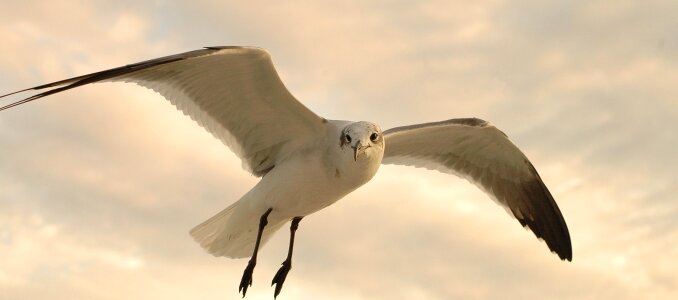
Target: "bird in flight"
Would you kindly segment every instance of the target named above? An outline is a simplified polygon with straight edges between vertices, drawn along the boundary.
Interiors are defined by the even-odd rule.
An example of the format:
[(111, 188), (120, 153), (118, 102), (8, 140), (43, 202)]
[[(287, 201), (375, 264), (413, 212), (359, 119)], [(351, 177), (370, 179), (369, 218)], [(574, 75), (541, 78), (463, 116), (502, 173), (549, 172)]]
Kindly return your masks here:
[(250, 258), (239, 285), (243, 298), (251, 284), (259, 248), (279, 229), (291, 220), (288, 254), (270, 284), (275, 286), (274, 297), (278, 296), (291, 268), (295, 234), (301, 219), (336, 202), (373, 178), (381, 164), (395, 164), (426, 168), (460, 176), (475, 184), (517, 219), (521, 225), (528, 228), (563, 260), (572, 261), (572, 247), (566, 223), (555, 201), (530, 161), (502, 132), (488, 122), (475, 118), (464, 118), (392, 128), (384, 131), (374, 122), (329, 120), (317, 115), (302, 104), (288, 91), (277, 74), (269, 54), (259, 47), (206, 47), (206, 48), (150, 60), (46, 84), (4, 95), (0, 98), (26, 91), (45, 90), (32, 96), (0, 107), (1, 111), (47, 96), (91, 83), (110, 81), (132, 82), (156, 91), (224, 143), (240, 158), (245, 169), (262, 180), (237, 201), (191, 230), (190, 234), (197, 243), (212, 255), (233, 258)]

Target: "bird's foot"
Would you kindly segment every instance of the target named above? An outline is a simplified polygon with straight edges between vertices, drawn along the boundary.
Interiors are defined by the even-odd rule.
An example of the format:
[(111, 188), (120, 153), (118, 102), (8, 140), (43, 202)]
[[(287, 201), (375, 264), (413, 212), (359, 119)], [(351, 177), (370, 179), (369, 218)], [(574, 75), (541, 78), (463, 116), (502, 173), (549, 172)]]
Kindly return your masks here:
[(274, 294), (274, 298), (276, 298), (279, 294), (282, 288), (284, 282), (288, 273), (291, 269), (291, 261), (287, 260), (285, 260), (280, 268), (277, 272), (272, 281), (271, 285), (276, 285)]
[(246, 294), (248, 287), (252, 285), (252, 277), (254, 268), (256, 264), (256, 261), (250, 260), (243, 274), (239, 287), (239, 292), (242, 292), (244, 298)]

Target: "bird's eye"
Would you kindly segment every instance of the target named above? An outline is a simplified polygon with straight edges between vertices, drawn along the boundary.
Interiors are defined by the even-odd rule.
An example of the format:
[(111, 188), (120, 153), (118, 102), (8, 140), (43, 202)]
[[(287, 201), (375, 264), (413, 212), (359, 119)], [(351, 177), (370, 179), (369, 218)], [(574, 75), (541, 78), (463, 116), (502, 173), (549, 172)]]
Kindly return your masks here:
[(351, 141), (351, 137), (347, 134), (346, 133), (345, 138), (346, 142), (350, 143)]
[(378, 137), (377, 133), (373, 133), (370, 135), (370, 139), (372, 142), (376, 142)]

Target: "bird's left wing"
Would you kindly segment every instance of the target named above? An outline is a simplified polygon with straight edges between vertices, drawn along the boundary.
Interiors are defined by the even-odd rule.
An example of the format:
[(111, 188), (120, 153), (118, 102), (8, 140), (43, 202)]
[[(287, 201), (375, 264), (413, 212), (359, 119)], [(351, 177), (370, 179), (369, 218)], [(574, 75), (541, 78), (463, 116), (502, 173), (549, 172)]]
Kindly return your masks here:
[(501, 205), (508, 209), (522, 225), (531, 229), (537, 237), (543, 239), (551, 250), (559, 255), (561, 259), (572, 260), (572, 251), (570, 237), (565, 221), (556, 203), (535, 169), (524, 154), (510, 141), (505, 134), (487, 122), (476, 118), (467, 118), (393, 128), (384, 132), (385, 142), (384, 164), (399, 164), (432, 169), (460, 176), (477, 185)]
[(218, 138), (241, 158), (244, 168), (257, 176), (262, 176), (274, 167), (277, 161), (321, 134), (323, 120), (295, 99), (284, 86), (275, 70), (269, 54), (263, 49), (247, 47), (209, 47), (202, 49), (159, 58), (51, 83), (5, 95), (0, 98), (21, 92), (33, 90), (50, 89), (31, 97), (0, 107), (0, 111), (56, 93), (91, 83), (106, 81), (133, 82), (156, 91)]

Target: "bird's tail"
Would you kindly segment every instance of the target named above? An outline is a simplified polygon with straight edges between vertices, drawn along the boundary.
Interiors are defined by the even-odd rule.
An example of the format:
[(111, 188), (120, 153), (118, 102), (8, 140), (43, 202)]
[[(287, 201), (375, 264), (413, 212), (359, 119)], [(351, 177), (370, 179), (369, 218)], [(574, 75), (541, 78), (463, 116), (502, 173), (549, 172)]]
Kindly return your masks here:
[[(259, 220), (259, 215), (244, 219), (240, 218), (236, 219), (235, 216), (244, 214), (234, 214), (240, 201), (237, 201), (211, 218), (193, 228), (189, 233), (197, 243), (208, 252), (215, 256), (224, 256), (232, 258), (243, 258), (251, 255), (255, 244)], [(263, 233), (260, 245), (263, 246), (273, 234), (276, 231), (285, 224), (285, 220), (274, 223), (269, 222)]]

